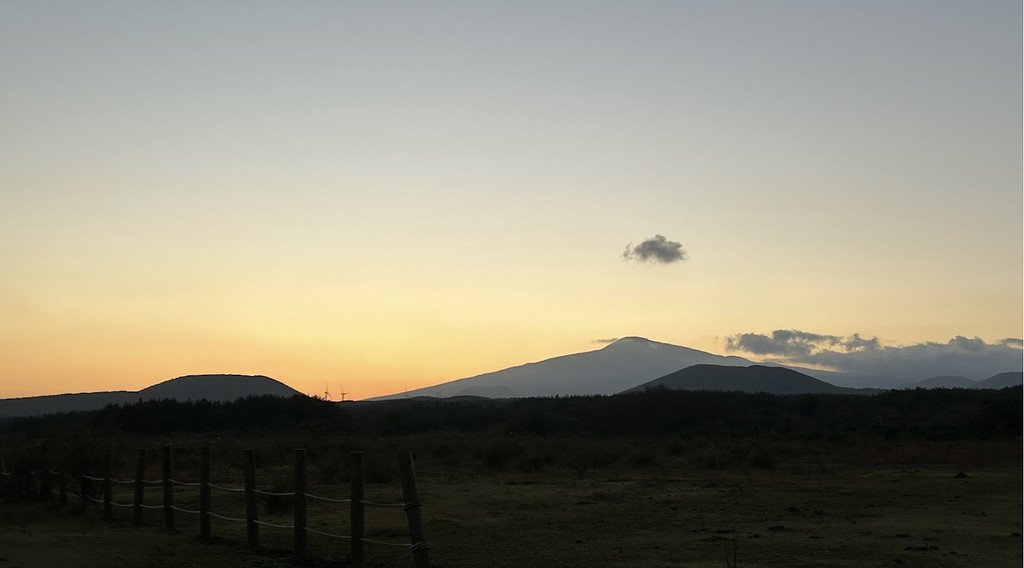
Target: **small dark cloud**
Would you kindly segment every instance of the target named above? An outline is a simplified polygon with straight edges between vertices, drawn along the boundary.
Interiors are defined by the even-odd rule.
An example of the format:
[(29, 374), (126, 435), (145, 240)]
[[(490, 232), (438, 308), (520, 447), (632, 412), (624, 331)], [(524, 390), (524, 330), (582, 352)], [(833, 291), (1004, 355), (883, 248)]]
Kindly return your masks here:
[(611, 338), (605, 338), (597, 339), (593, 340), (593, 343), (604, 344), (609, 344), (613, 343), (619, 339), (618, 337), (615, 337)]
[(962, 375), (976, 380), (983, 379), (1001, 372), (1022, 370), (1021, 356), (1022, 340), (1015, 338), (1008, 338), (991, 344), (978, 337), (957, 336), (944, 343), (928, 342), (902, 346), (883, 346), (877, 337), (865, 338), (858, 334), (844, 337), (791, 330), (777, 330), (769, 334), (747, 333), (726, 337), (725, 342), (727, 351), (740, 351), (798, 364), (826, 367), (842, 371), (920, 379), (940, 375)]
[(739, 334), (726, 339), (726, 348), (731, 351), (743, 351), (759, 355), (769, 355), (789, 357), (807, 356), (822, 345), (834, 346), (843, 343), (842, 337), (828, 335), (824, 335), (796, 330), (774, 330), (771, 336), (753, 333)]
[(687, 259), (688, 255), (679, 242), (670, 241), (664, 236), (659, 234), (645, 240), (638, 245), (628, 244), (623, 254), (623, 258), (627, 260), (634, 260), (640, 262), (654, 262), (664, 264), (679, 262)]
[(873, 337), (869, 339), (865, 339), (860, 336), (861, 335), (856, 333), (841, 343), (845, 348), (850, 351), (876, 350), (880, 348), (880, 345), (878, 337)]

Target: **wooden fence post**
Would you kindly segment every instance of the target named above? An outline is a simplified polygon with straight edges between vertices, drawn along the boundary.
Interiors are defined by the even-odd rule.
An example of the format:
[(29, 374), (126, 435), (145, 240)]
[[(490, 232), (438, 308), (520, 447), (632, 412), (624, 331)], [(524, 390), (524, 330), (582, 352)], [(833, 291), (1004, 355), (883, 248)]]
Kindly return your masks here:
[(89, 498), (92, 492), (92, 481), (86, 477), (86, 474), (81, 474), (80, 479), (80, 492), (81, 502), (84, 508), (89, 502)]
[(62, 506), (68, 503), (67, 475), (63, 473), (59, 474), (58, 482), (59, 502)]
[(365, 514), (363, 501), (364, 497), (363, 472), (363, 452), (354, 451), (349, 453), (351, 472), (350, 476), (351, 490), (351, 505), (350, 509), (351, 521), (351, 564), (353, 568), (363, 568), (365, 557), (363, 537), (364, 533)]
[(307, 556), (307, 544), (306, 531), (307, 519), (306, 486), (307, 482), (306, 467), (306, 449), (295, 449), (294, 492), (293, 501), (294, 523), (294, 538), (295, 558), (298, 563), (305, 563)]
[(258, 498), (256, 492), (255, 469), (255, 449), (247, 449), (243, 451), (245, 472), (244, 473), (244, 488), (246, 515), (246, 523), (248, 543), (249, 547), (254, 549), (258, 547), (259, 533), (259, 527), (256, 521), (258, 520)]
[(44, 499), (50, 499), (52, 495), (53, 484), (52, 479), (52, 475), (49, 470), (44, 468), (39, 471), (39, 496)]
[(173, 489), (172, 474), (172, 450), (170, 445), (164, 445), (162, 449), (163, 454), (162, 473), (163, 497), (163, 508), (165, 529), (170, 530), (174, 529)]
[(105, 519), (110, 520), (113, 518), (112, 493), (112, 483), (111, 479), (112, 469), (112, 449), (104, 449), (104, 456), (103, 492), (104, 512)]
[(411, 543), (411, 549), (414, 556), (415, 566), (419, 568), (429, 568), (428, 548), (423, 529), (421, 514), (421, 505), (418, 499), (418, 491), (412, 453), (411, 451), (403, 451), (398, 456), (399, 466), (402, 483), (403, 497), (410, 531)]
[(211, 535), (210, 510), (210, 499), (211, 495), (210, 480), (210, 450), (209, 446), (202, 446), (201, 451), (200, 478), (200, 538), (205, 540), (209, 539)]
[(145, 455), (147, 450), (141, 448), (137, 450), (137, 460), (134, 484), (134, 498), (133, 502), (134, 524), (140, 527), (143, 523), (143, 510), (142, 506), (144, 498)]

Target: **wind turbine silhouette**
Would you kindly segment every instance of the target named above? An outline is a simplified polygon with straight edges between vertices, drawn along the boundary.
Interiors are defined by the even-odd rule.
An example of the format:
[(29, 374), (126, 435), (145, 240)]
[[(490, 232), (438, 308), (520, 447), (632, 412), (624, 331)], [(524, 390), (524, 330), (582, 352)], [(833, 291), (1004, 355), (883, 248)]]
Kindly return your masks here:
[(329, 391), (328, 381), (325, 381), (325, 387), (324, 396), (326, 400), (330, 401), (332, 400), (332, 396)]
[(340, 392), (341, 399), (341, 403), (345, 401), (345, 396), (350, 393), (344, 391), (344, 388), (342, 384), (341, 387), (340, 386), (342, 392)]

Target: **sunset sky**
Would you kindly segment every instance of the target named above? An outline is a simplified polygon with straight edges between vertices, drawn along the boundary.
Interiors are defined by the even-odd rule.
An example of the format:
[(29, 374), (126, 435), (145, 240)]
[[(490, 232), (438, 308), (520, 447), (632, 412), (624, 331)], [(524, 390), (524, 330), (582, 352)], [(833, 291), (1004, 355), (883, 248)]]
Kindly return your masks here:
[[(757, 359), (741, 339), (785, 329), (835, 339), (834, 349), (1020, 348), (1022, 317), (1022, 9), (1020, 1), (731, 1), (133, 2), (23, 1), (0, 4), (0, 397), (141, 388), (176, 376), (203, 373), (265, 374), (310, 394), (345, 389), (351, 399), (387, 394), (603, 346), (602, 341), (629, 335)], [(850, 338), (878, 339), (866, 348)]]

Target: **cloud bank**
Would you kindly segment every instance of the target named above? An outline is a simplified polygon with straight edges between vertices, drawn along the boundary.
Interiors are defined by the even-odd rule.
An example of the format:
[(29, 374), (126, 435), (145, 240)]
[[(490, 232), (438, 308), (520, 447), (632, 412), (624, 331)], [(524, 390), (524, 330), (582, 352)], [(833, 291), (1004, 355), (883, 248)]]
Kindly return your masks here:
[(647, 239), (635, 246), (628, 244), (623, 254), (623, 259), (641, 262), (652, 262), (664, 264), (679, 262), (687, 259), (688, 255), (679, 242), (671, 241), (659, 234)]
[(775, 330), (769, 335), (754, 333), (743, 333), (726, 338), (726, 350), (740, 351), (798, 365), (802, 364), (825, 367), (841, 371), (908, 379), (918, 379), (946, 375), (960, 375), (976, 380), (981, 380), (1002, 372), (1023, 370), (1024, 362), (1022, 358), (1022, 339), (1008, 338), (990, 344), (978, 337), (956, 336), (945, 343), (929, 342), (903, 346), (882, 345), (878, 337), (865, 338), (858, 334), (845, 337), (794, 330)]

